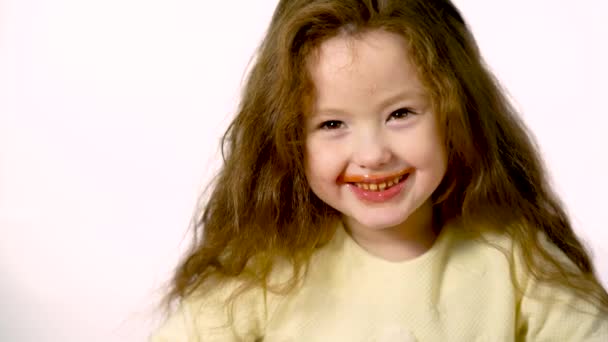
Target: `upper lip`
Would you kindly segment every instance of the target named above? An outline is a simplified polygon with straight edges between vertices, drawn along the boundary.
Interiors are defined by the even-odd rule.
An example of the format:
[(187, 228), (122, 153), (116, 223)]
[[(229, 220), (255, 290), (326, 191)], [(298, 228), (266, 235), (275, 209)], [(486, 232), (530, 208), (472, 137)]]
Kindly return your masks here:
[(378, 184), (387, 181), (393, 180), (396, 178), (404, 175), (411, 172), (413, 169), (409, 168), (396, 173), (386, 174), (380, 174), (358, 175), (344, 175), (340, 177), (339, 181), (346, 183), (367, 183), (371, 184), (373, 183)]

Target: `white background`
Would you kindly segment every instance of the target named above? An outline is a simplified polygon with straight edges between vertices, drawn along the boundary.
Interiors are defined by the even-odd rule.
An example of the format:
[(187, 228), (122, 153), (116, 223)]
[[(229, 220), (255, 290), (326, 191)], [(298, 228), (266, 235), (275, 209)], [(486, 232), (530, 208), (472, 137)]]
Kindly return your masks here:
[[(143, 341), (154, 324), (154, 305), (162, 285), (187, 242), (185, 233), (199, 193), (218, 164), (217, 143), (235, 108), (245, 70), (271, 16), (276, 1), (144, 0), (0, 0), (0, 341)], [(485, 1), (462, 0), (456, 1), (474, 31), (485, 57), (508, 90), (538, 139), (557, 188), (572, 215), (576, 229), (594, 250), (595, 260), (605, 285), (608, 279), (608, 239), (606, 199), (608, 192), (608, 123), (606, 106), (608, 70), (606, 2), (601, 0), (572, 1), (540, 0)]]

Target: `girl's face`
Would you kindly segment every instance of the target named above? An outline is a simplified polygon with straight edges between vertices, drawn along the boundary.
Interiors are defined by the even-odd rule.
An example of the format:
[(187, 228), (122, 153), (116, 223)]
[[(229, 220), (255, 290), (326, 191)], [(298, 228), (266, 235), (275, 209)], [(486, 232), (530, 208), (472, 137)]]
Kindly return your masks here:
[(430, 215), (430, 198), (446, 172), (446, 156), (437, 125), (437, 120), (413, 65), (409, 61), (405, 41), (398, 35), (379, 30), (368, 32), (357, 38), (338, 36), (324, 42), (308, 67), (316, 90), (313, 111), (306, 121), (306, 138), (305, 157), (306, 175), (313, 192), (322, 200), (342, 213), (345, 222), (352, 232), (376, 231), (399, 226), (418, 211)]

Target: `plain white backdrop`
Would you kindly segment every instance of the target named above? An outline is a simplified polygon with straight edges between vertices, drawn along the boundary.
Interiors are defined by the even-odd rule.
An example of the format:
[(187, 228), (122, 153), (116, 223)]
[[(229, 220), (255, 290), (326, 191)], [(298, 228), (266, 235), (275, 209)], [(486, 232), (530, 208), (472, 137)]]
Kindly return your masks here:
[[(180, 0), (0, 0), (0, 304), (0, 340), (10, 342), (144, 341), (155, 321), (154, 303), (186, 243), (186, 233), (198, 194), (219, 164), (217, 149), (220, 137), (236, 107), (245, 70), (270, 19), (277, 0), (236, 1)], [(608, 239), (606, 197), (608, 193), (608, 112), (606, 105), (608, 72), (606, 43), (608, 4), (602, 0), (563, 1), (547, 0), (517, 0), (507, 1), (455, 0), (473, 29), (483, 53), (537, 137), (555, 185), (572, 216), (576, 230), (592, 249), (603, 283), (608, 284)]]

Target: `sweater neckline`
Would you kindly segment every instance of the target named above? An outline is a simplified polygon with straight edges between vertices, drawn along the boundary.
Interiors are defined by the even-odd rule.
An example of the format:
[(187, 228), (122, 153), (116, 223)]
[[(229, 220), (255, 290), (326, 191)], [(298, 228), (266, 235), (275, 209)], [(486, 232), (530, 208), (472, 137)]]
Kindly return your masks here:
[(449, 225), (444, 225), (439, 232), (437, 237), (429, 249), (419, 256), (409, 259), (401, 261), (390, 261), (375, 255), (371, 253), (357, 243), (351, 235), (347, 231), (341, 221), (336, 231), (337, 237), (343, 246), (346, 255), (359, 265), (368, 265), (374, 267), (405, 270), (406, 269), (419, 269), (421, 266), (426, 265), (438, 257), (438, 254), (445, 249), (453, 230)]

